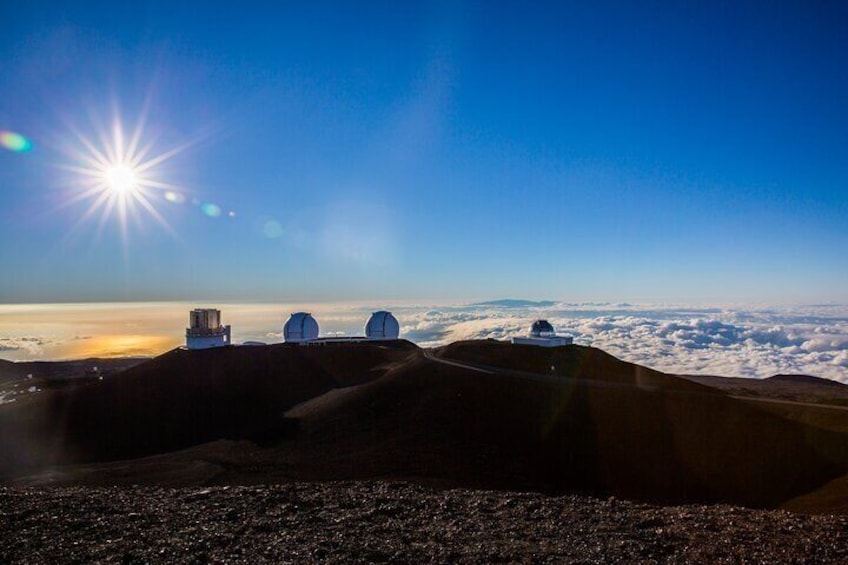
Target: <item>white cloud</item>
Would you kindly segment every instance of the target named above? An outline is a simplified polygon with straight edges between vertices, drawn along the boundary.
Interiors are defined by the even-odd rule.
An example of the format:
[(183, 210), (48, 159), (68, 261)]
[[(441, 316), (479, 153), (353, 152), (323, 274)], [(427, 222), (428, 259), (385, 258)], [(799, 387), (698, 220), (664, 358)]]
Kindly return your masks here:
[(24, 351), (29, 354), (36, 355), (42, 352), (42, 347), (46, 342), (43, 338), (27, 336), (28, 337), (0, 337), (0, 351)]
[(432, 309), (395, 310), (401, 322), (404, 336), (424, 346), (432, 346), (463, 339), (504, 339), (524, 333), (535, 318), (548, 318), (561, 333), (573, 335), (576, 343), (598, 347), (623, 359), (668, 372), (682, 374), (706, 374), (761, 378), (780, 373), (802, 373), (848, 382), (848, 307), (832, 306), (758, 309), (728, 308), (655, 307), (624, 304), (558, 304), (550, 306), (521, 308), (486, 305)]
[[(401, 336), (426, 348), (464, 339), (505, 339), (526, 333), (533, 319), (547, 318), (560, 333), (573, 335), (577, 344), (595, 346), (627, 361), (678, 374), (706, 374), (745, 377), (765, 377), (780, 373), (803, 373), (848, 382), (848, 306), (822, 306), (773, 308), (732, 306), (703, 308), (675, 305), (639, 305), (620, 303), (523, 303), (516, 301), (504, 304), (448, 305), (333, 304), (309, 305), (308, 311), (313, 311), (325, 336), (334, 331), (359, 336), (370, 313), (380, 309), (391, 309), (401, 323)], [(20, 360), (67, 357), (62, 345), (88, 336), (109, 335), (114, 323), (109, 319), (93, 325), (72, 317), (62, 318), (69, 334), (39, 335), (44, 326), (56, 330), (56, 308), (51, 306), (39, 324), (13, 326), (7, 322), (6, 335), (0, 335), (0, 351), (7, 352), (6, 357)], [(277, 304), (224, 305), (226, 320), (232, 320), (235, 341), (257, 340), (275, 343), (281, 340), (280, 329), (288, 314), (308, 305)], [(188, 305), (167, 305), (158, 309), (147, 305), (133, 306), (129, 311), (134, 319), (143, 308), (150, 312), (143, 318), (145, 334), (180, 338), (184, 312)], [(13, 316), (32, 321), (35, 314), (12, 312)], [(90, 304), (83, 310), (87, 320), (92, 316)]]

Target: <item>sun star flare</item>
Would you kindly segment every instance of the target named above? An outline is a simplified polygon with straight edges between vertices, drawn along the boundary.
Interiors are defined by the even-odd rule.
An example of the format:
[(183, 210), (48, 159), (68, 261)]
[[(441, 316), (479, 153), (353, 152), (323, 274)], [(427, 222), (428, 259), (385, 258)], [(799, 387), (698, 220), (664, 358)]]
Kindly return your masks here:
[(137, 175), (133, 168), (124, 164), (115, 164), (105, 171), (105, 177), (111, 191), (121, 195), (135, 190), (137, 185)]
[(171, 234), (177, 235), (156, 207), (157, 200), (169, 200), (167, 194), (181, 194), (179, 188), (161, 180), (161, 165), (185, 149), (181, 146), (162, 153), (153, 153), (153, 142), (143, 142), (145, 119), (141, 118), (129, 139), (125, 139), (123, 124), (118, 118), (114, 120), (110, 135), (98, 131), (96, 143), (78, 131), (74, 131), (77, 143), (67, 152), (76, 164), (61, 166), (74, 175), (72, 183), (73, 193), (62, 204), (71, 205), (84, 200), (89, 204), (72, 228), (73, 232), (99, 213), (99, 231), (108, 221), (117, 220), (126, 250), (130, 220), (141, 226), (143, 216), (152, 217), (156, 223)]

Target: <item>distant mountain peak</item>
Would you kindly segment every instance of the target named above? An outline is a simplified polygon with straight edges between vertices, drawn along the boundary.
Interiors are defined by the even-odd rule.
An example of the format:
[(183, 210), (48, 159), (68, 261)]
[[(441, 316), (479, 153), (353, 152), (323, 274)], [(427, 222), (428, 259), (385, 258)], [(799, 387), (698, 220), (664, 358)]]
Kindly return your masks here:
[(806, 383), (818, 385), (834, 386), (839, 387), (845, 386), (845, 384), (834, 380), (809, 375), (797, 374), (777, 374), (764, 380), (771, 381), (801, 383)]
[(557, 302), (548, 300), (536, 301), (520, 299), (514, 299), (509, 298), (505, 299), (501, 299), (481, 302), (471, 304), (471, 306), (487, 306), (492, 307), (515, 308), (540, 307), (549, 307), (557, 304)]

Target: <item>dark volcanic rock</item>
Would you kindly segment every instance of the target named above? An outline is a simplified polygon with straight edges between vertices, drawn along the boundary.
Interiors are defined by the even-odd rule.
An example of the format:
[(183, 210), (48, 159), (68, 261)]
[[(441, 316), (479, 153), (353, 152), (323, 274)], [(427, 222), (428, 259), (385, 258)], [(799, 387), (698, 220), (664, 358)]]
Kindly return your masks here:
[[(460, 342), (428, 352), (404, 341), (298, 346), (230, 347), (200, 351), (174, 351), (122, 373), (120, 377), (70, 389), (49, 390), (0, 409), (0, 481), (8, 485), (52, 484), (102, 486), (142, 484), (178, 487), (214, 483), (220, 485), (286, 483), (296, 480), (405, 480), (444, 487), (594, 494), (665, 504), (724, 503), (775, 509), (804, 496), (803, 509), (821, 512), (847, 509), (841, 480), (848, 472), (848, 433), (841, 408), (824, 420), (774, 413), (776, 404), (741, 400), (700, 384), (621, 361), (597, 349), (573, 345), (559, 348), (522, 347), (494, 341)], [(818, 503), (811, 495), (826, 488)]]
[(722, 505), (665, 507), (576, 496), (550, 497), (538, 494), (465, 490), (438, 491), (401, 483), (302, 483), (272, 486), (179, 489), (157, 488), (72, 488), (33, 490), (0, 489), (0, 563), (143, 563), (147, 562), (296, 563), (322, 562), (557, 563), (634, 562), (645, 563), (736, 563), (740, 562), (831, 563), (848, 561), (848, 517), (806, 516), (777, 511), (757, 511)]
[(476, 365), (480, 370), (419, 357), (333, 401), (302, 404), (290, 413), (301, 420), (302, 441), (314, 454), (303, 478), (335, 479), (424, 477), (461, 487), (583, 492), (665, 503), (722, 502), (771, 509), (845, 474), (848, 469), (848, 446), (844, 435), (789, 421), (695, 383), (621, 361), (597, 349), (575, 346), (556, 348), (520, 347), (493, 341), (458, 342), (435, 351), (435, 356)]
[(84, 386), (45, 391), (31, 398), (5, 406), (0, 411), (0, 449), (5, 455), (0, 461), (0, 475), (62, 464), (134, 458), (171, 451), (223, 438), (267, 440), (269, 435), (286, 432), (291, 428), (281, 421), (283, 412), (294, 405), (338, 387), (350, 386), (371, 380), (384, 372), (383, 366), (404, 358), (417, 348), (410, 343), (399, 340), (382, 344), (337, 344), (331, 347), (300, 347), (283, 344), (255, 347), (227, 347), (195, 351), (175, 350), (124, 371), (118, 376)]

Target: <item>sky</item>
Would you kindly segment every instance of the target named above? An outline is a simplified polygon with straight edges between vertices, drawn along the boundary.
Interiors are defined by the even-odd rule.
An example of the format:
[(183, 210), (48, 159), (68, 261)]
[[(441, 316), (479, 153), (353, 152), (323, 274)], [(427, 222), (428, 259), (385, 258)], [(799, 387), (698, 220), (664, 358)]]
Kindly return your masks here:
[[(572, 301), (793, 304), (848, 303), (848, 73), (848, 8), (841, 2), (578, 3), (454, 2), (407, 3), (313, 2), (275, 4), (27, 1), (0, 6), (0, 131), (0, 303), (195, 301), (279, 302), (410, 301), (469, 302), (507, 297)], [(132, 188), (120, 195), (113, 190), (114, 166), (131, 162)]]
[(289, 312), (313, 311), (324, 335), (360, 333), (371, 311), (390, 308), (401, 322), (401, 336), (428, 347), (459, 339), (506, 338), (525, 333), (534, 318), (548, 318), (562, 334), (630, 361), (669, 372), (764, 377), (779, 373), (806, 373), (848, 382), (848, 45), (848, 6), (841, 2), (538, 2), (286, 2), (282, 3), (43, 2), (0, 3), (0, 319), (0, 357), (16, 360), (159, 354), (182, 343), (189, 308), (220, 307), (236, 341), (277, 342)]

